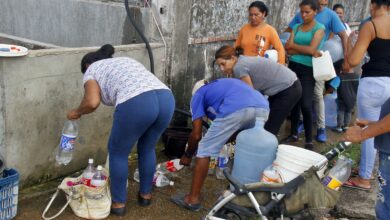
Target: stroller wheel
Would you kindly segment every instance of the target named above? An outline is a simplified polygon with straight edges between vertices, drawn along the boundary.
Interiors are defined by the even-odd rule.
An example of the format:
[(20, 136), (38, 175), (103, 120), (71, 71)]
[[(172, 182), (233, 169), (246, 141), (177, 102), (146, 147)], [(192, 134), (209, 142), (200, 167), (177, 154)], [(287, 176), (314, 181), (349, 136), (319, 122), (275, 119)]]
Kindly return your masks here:
[(245, 220), (238, 214), (233, 212), (229, 212), (226, 214), (226, 218), (229, 220)]

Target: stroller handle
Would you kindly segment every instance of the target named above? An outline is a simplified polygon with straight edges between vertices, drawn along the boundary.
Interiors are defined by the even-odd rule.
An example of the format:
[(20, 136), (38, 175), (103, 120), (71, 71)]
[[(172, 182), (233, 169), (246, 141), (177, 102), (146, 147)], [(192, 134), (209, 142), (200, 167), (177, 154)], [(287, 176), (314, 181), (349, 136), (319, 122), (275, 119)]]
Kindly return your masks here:
[(237, 194), (237, 195), (246, 193), (246, 187), (231, 175), (230, 168), (227, 168), (223, 170), (223, 173), (226, 178), (234, 188), (234, 193)]

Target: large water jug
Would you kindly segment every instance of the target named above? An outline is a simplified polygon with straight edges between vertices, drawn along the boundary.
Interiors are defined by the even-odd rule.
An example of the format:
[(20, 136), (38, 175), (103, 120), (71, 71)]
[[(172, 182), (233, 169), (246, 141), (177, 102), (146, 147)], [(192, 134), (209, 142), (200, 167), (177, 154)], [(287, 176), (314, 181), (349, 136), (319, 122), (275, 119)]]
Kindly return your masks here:
[(278, 143), (277, 138), (272, 134), (264, 129), (264, 125), (267, 117), (257, 117), (255, 126), (253, 128), (241, 131), (237, 136), (236, 140), (236, 144), (234, 161), (232, 173), (232, 176), (244, 184), (248, 183), (259, 182), (262, 175), (264, 169), (271, 164), (275, 160)]
[(336, 103), (337, 97), (337, 92), (333, 92), (332, 94), (328, 94), (324, 96), (325, 114), (325, 125), (328, 127), (336, 127), (337, 125), (337, 101)]

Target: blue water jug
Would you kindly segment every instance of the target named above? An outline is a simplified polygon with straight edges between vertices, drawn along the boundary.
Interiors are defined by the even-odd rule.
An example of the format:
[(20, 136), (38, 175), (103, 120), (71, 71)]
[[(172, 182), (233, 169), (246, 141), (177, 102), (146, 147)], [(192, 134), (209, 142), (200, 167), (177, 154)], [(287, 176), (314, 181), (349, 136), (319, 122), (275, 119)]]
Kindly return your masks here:
[(278, 142), (277, 138), (272, 134), (264, 129), (264, 125), (267, 117), (257, 117), (255, 126), (253, 128), (241, 131), (237, 136), (236, 141), (236, 145), (234, 157), (234, 161), (232, 173), (232, 176), (244, 184), (248, 183), (259, 182), (264, 169), (268, 166), (274, 161), (276, 157), (276, 153)]
[(325, 113), (325, 125), (328, 127), (336, 127), (337, 125), (337, 101), (336, 103), (337, 98), (337, 94), (335, 91), (334, 93), (325, 95), (324, 97)]

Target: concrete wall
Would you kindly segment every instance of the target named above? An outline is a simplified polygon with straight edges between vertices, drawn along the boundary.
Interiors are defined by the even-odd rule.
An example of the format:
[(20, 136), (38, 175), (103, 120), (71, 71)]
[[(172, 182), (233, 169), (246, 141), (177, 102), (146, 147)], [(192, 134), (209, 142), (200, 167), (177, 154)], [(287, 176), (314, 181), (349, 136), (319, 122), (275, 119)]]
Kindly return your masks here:
[[(75, 149), (75, 155), (73, 161), (66, 167), (55, 167), (55, 161), (54, 152), (58, 144), (63, 124), (66, 119), (66, 113), (70, 109), (78, 106), (83, 95), (82, 75), (80, 71), (80, 61), (83, 55), (98, 48), (90, 48), (68, 49), (61, 48), (57, 49), (33, 50), (27, 56), (16, 58), (0, 58), (0, 153), (5, 157), (8, 167), (15, 167), (21, 174), (22, 187), (28, 185), (73, 172), (84, 167), (89, 157), (93, 157), (100, 163), (105, 162), (107, 141), (111, 126), (113, 108), (101, 105), (95, 113), (83, 116), (80, 120), (80, 130)], [(136, 44), (116, 47), (116, 56), (128, 56), (136, 59), (149, 68), (149, 62), (147, 53), (143, 45)], [(154, 55), (160, 61), (164, 54), (164, 48), (159, 44), (153, 44)], [(161, 63), (156, 62), (156, 75), (165, 82)]]

